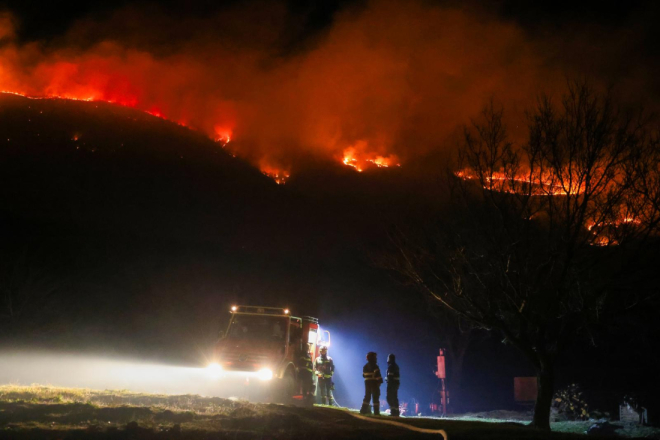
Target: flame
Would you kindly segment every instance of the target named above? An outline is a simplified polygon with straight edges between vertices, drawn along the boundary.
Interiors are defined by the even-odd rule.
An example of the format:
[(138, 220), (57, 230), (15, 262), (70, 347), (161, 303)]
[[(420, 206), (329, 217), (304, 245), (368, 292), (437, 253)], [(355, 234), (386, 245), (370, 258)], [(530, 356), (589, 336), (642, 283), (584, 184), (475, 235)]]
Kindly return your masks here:
[(362, 173), (363, 169), (358, 165), (358, 161), (355, 156), (355, 150), (352, 148), (348, 148), (350, 149), (345, 150), (342, 162), (347, 166), (352, 167), (357, 171)]
[(166, 119), (163, 115), (162, 111), (157, 107), (153, 107), (149, 110), (146, 110), (145, 112), (151, 115), (159, 118)]
[(394, 164), (395, 160), (394, 156), (387, 157), (379, 156), (374, 159), (367, 159), (367, 161), (372, 163), (376, 165), (376, 166), (380, 168), (384, 167), (386, 168), (394, 165), (396, 166), (400, 166), (399, 162)]
[(587, 225), (587, 230), (591, 231), (595, 229), (606, 227), (619, 227), (628, 224), (637, 225), (641, 224), (641, 220), (630, 217), (624, 217), (626, 218), (619, 219), (612, 221), (606, 222), (608, 221), (602, 221), (597, 223), (590, 221)]
[[(382, 156), (372, 152), (366, 151), (368, 146), (366, 142), (362, 141), (344, 150), (342, 161), (344, 165), (354, 168), (357, 172), (361, 172), (370, 167), (385, 168), (396, 166), (401, 167), (397, 155)], [(7, 90), (1, 90), (0, 93), (14, 95), (36, 100), (47, 99), (59, 99), (91, 102), (96, 101), (119, 105), (134, 108), (138, 104), (136, 99), (109, 100), (97, 99), (93, 96), (79, 97), (68, 95), (31, 96), (23, 93)], [(283, 170), (262, 161), (259, 168), (263, 174), (271, 178), (278, 184), (285, 184), (290, 175), (289, 170)], [(217, 124), (214, 127), (214, 141), (220, 144), (223, 148), (233, 140), (233, 128), (227, 125)], [(185, 120), (174, 121), (168, 118), (159, 107), (153, 106), (147, 110), (142, 110), (147, 114), (176, 123), (182, 126), (189, 127)], [(75, 142), (81, 137), (77, 132), (72, 138)], [(235, 153), (230, 152), (233, 158), (237, 157)]]
[[(585, 183), (581, 182), (576, 176), (572, 176), (567, 172), (563, 175), (559, 175), (548, 172), (544, 173), (534, 172), (520, 172), (516, 174), (503, 171), (479, 174), (473, 170), (467, 168), (453, 173), (458, 177), (464, 180), (479, 180), (483, 188), (489, 191), (503, 192), (511, 194), (528, 195), (537, 197), (544, 196), (580, 196), (585, 190)], [(595, 221), (591, 219), (587, 220), (585, 226), (587, 230), (592, 233), (594, 237), (590, 243), (595, 246), (616, 246), (620, 242), (614, 237), (617, 228), (627, 225), (641, 225), (641, 220), (631, 216), (624, 211), (616, 219)], [(611, 179), (610, 185), (617, 185), (617, 179)]]
[(284, 185), (290, 177), (290, 171), (288, 170), (278, 168), (270, 165), (262, 161), (260, 167), (262, 174), (266, 175), (275, 181), (279, 185)]
[(352, 146), (345, 149), (341, 160), (344, 165), (354, 168), (356, 171), (361, 172), (370, 167), (375, 166), (379, 168), (385, 168), (393, 166), (401, 166), (396, 155), (384, 156), (369, 151), (369, 144), (365, 141), (360, 141)]
[(232, 128), (220, 125), (215, 125), (214, 127), (215, 137), (215, 141), (219, 143), (224, 147), (231, 142), (233, 132)]
[(619, 244), (620, 243), (616, 240), (612, 238), (605, 235), (601, 236), (599, 236), (591, 243), (595, 246), (605, 247), (606, 246), (615, 246)]
[[(44, 96), (31, 96), (27, 94), (15, 91), (7, 90), (0, 90), (0, 93), (18, 96), (29, 99), (36, 100), (58, 99), (91, 102), (96, 101), (119, 105), (126, 107), (136, 108), (138, 100), (130, 98), (115, 100), (109, 100), (97, 99), (93, 96), (83, 97), (77, 97), (69, 94), (65, 95), (52, 94)], [(225, 125), (215, 125), (214, 128), (215, 135), (214, 140), (220, 144), (223, 148), (232, 141), (233, 129)], [(282, 184), (290, 177), (289, 172), (275, 171), (269, 166), (259, 168), (266, 175), (274, 179), (278, 184)], [(159, 118), (170, 121), (185, 127), (189, 127), (186, 121), (182, 120), (174, 121), (168, 118), (160, 108), (154, 106), (143, 112)], [(81, 136), (78, 132), (72, 136), (72, 141), (78, 141)], [(230, 152), (231, 156), (235, 158), (238, 156), (234, 153)]]
[(549, 172), (544, 173), (538, 172), (520, 172), (514, 175), (505, 171), (494, 172), (490, 175), (480, 175), (472, 170), (468, 169), (465, 169), (455, 172), (456, 176), (465, 180), (483, 180), (482, 185), (484, 189), (515, 194), (528, 194), (532, 196), (545, 196), (552, 195), (556, 196), (569, 195), (577, 195), (584, 192), (584, 183), (580, 183), (576, 176), (565, 175), (559, 176)]

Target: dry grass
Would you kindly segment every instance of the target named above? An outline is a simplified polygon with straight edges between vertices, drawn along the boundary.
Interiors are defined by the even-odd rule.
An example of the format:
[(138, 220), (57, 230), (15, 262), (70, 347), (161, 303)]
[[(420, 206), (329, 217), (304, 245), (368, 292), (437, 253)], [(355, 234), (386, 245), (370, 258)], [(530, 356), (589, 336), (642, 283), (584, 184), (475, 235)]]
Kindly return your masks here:
[[(442, 438), (435, 434), (419, 434), (400, 427), (395, 427), (358, 419), (352, 416), (349, 411), (318, 407), (308, 408), (269, 404), (256, 404), (245, 401), (187, 395), (173, 396), (130, 392), (125, 390), (100, 390), (62, 388), (38, 385), (26, 386), (0, 386), (0, 439), (52, 439), (69, 438), (102, 439), (211, 439), (330, 439), (432, 439)], [(446, 430), (451, 440), (472, 439), (517, 439), (580, 440), (584, 435), (540, 432), (516, 423), (489, 423), (485, 421), (474, 421), (421, 418), (400, 418), (402, 423), (421, 428)]]
[(257, 405), (248, 402), (214, 397), (202, 397), (198, 395), (164, 395), (132, 392), (127, 390), (94, 390), (82, 388), (67, 388), (39, 385), (28, 386), (6, 385), (0, 387), (0, 401), (9, 402), (24, 402), (40, 404), (87, 404), (99, 407), (113, 407), (124, 406), (147, 407), (157, 410), (183, 411), (201, 414), (220, 414), (229, 415), (238, 409), (253, 410)]

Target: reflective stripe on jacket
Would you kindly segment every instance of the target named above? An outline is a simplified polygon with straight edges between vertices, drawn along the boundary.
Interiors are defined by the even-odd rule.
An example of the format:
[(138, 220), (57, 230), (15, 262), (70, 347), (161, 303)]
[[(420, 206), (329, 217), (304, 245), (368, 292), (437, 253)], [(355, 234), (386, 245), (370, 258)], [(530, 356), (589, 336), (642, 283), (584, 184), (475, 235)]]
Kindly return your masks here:
[(363, 366), (363, 377), (365, 381), (378, 381), (378, 383), (382, 383), (383, 380), (378, 365), (375, 363), (368, 363)]
[(334, 364), (332, 358), (328, 356), (324, 357), (320, 355), (315, 361), (314, 368), (316, 375), (320, 378), (331, 378), (334, 373)]
[(310, 358), (308, 354), (307, 356), (301, 356), (299, 360), (299, 367), (302, 371), (302, 369), (306, 370), (310, 372), (313, 372), (313, 366), (311, 358)]
[(392, 364), (388, 364), (387, 374), (387, 378), (388, 382), (395, 381), (397, 382), (400, 381), (400, 375), (399, 366), (395, 363), (390, 363)]

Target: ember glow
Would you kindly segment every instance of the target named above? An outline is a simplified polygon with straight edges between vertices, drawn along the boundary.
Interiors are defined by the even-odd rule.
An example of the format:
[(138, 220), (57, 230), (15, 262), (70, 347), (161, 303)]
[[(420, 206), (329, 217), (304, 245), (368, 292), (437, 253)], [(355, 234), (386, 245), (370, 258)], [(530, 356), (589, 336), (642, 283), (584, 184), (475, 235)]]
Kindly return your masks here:
[(587, 224), (587, 229), (594, 237), (592, 244), (596, 246), (615, 246), (619, 244), (619, 240), (615, 237), (620, 233), (620, 228), (630, 227), (634, 227), (642, 223), (639, 219), (622, 216), (624, 217), (610, 221), (600, 221), (596, 223), (590, 220)]
[(286, 183), (286, 182), (290, 177), (290, 171), (286, 170), (278, 169), (265, 164), (261, 164), (260, 168), (263, 174), (269, 177), (275, 181), (278, 185), (282, 185)]
[[(526, 172), (513, 173), (501, 171), (489, 173), (485, 171), (480, 174), (468, 168), (453, 173), (458, 177), (464, 180), (477, 180), (485, 190), (531, 197), (566, 196), (580, 197), (584, 193), (585, 183), (576, 174), (572, 176), (567, 172), (560, 176), (552, 173)], [(636, 226), (642, 224), (641, 220), (631, 216), (625, 210), (614, 219), (586, 220), (585, 227), (593, 236), (589, 243), (596, 246), (613, 246), (618, 245), (619, 241), (616, 237), (619, 232), (619, 228)], [(617, 179), (612, 179), (609, 185), (618, 185)]]
[(219, 143), (224, 147), (232, 140), (232, 129), (227, 127), (219, 126), (215, 126), (214, 129), (216, 135), (214, 140)]
[[(540, 89), (550, 93), (564, 89), (567, 62), (545, 59), (547, 41), (534, 40), (512, 20), (502, 20), (490, 12), (437, 5), (422, 1), (366, 1), (364, 8), (339, 11), (321, 37), (299, 43), (300, 47), (279, 47), (290, 32), (291, 16), (283, 4), (237, 6), (200, 18), (171, 17), (154, 8), (133, 7), (119, 10), (103, 19), (87, 18), (74, 23), (61, 40), (22, 42), (11, 13), (0, 13), (0, 89), (25, 96), (107, 102), (135, 108), (201, 132), (224, 147), (231, 141), (233, 154), (247, 160), (269, 175), (287, 175), (306, 165), (301, 158), (331, 160), (359, 171), (398, 166), (448, 147), (456, 128), (478, 114), (485, 100), (494, 96), (520, 109), (532, 106)], [(589, 59), (595, 67), (619, 58), (605, 54), (602, 60)], [(568, 49), (575, 51), (581, 45), (572, 43)], [(272, 169), (291, 171), (274, 173)]]
[(571, 176), (567, 173), (561, 176), (550, 173), (530, 172), (523, 172), (511, 173), (500, 171), (481, 175), (469, 169), (463, 169), (455, 173), (456, 176), (465, 180), (480, 180), (484, 189), (501, 192), (516, 194), (535, 196), (547, 196), (552, 195), (556, 196), (581, 194), (584, 190), (584, 183), (580, 183), (580, 179), (576, 176)]
[(370, 167), (385, 168), (393, 166), (401, 166), (396, 155), (390, 155), (386, 157), (378, 155), (374, 153), (370, 153), (366, 142), (358, 142), (355, 146), (348, 148), (343, 152), (342, 163), (347, 166), (354, 168), (356, 171), (361, 172)]

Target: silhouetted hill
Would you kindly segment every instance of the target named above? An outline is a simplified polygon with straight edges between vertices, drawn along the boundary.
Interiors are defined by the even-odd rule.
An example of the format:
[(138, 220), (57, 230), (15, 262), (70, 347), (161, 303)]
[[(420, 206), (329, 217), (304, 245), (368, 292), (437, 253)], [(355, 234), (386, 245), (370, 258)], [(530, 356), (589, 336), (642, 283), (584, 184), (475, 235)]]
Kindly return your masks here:
[(134, 110), (103, 103), (54, 100), (33, 100), (11, 95), (0, 95), (0, 241), (0, 281), (12, 297), (14, 313), (1, 315), (0, 329), (6, 343), (102, 350), (199, 363), (211, 345), (231, 303), (288, 306), (297, 313), (319, 316), (344, 346), (345, 362), (361, 364), (364, 350), (381, 347), (397, 348), (402, 355), (415, 352), (414, 363), (433, 354), (420, 347), (436, 347), (438, 342), (432, 331), (419, 335), (412, 344), (405, 335), (410, 324), (430, 326), (422, 298), (403, 295), (386, 275), (368, 265), (364, 248), (379, 237), (390, 216), (405, 213), (425, 187), (396, 169), (359, 173), (338, 164), (309, 161), (282, 187), (248, 164), (228, 154), (218, 144), (189, 129)]
[[(359, 400), (360, 370), (366, 351), (395, 352), (407, 377), (401, 398), (427, 400), (435, 388), (432, 366), (440, 341), (422, 296), (397, 284), (369, 264), (365, 250), (382, 238), (385, 228), (406, 217), (431, 218), (444, 206), (436, 179), (444, 163), (442, 155), (398, 168), (357, 172), (339, 164), (305, 158), (286, 185), (280, 186), (249, 164), (228, 154), (220, 145), (185, 127), (127, 108), (102, 103), (55, 100), (34, 100), (0, 93), (0, 340), (3, 346), (27, 345), (127, 353), (200, 365), (232, 303), (288, 306), (296, 313), (318, 316), (333, 333), (333, 355), (339, 366), (337, 394)], [(476, 409), (512, 406), (511, 377), (532, 373), (516, 351), (492, 338), (486, 342), (477, 341), (464, 366), (468, 381), (463, 402)], [(610, 353), (595, 350), (587, 356), (592, 364), (611, 364), (609, 370), (590, 382), (607, 382), (617, 365)], [(586, 368), (565, 377), (589, 376)]]
[[(323, 311), (350, 312), (371, 301), (390, 281), (365, 261), (364, 246), (371, 240), (377, 240), (388, 217), (413, 205), (418, 186), (406, 182), (398, 169), (359, 174), (335, 163), (310, 163), (282, 187), (248, 164), (228, 154), (221, 146), (196, 132), (139, 111), (104, 103), (52, 99), (40, 100), (0, 94), (0, 131), (4, 144), (0, 150), (0, 220), (6, 245), (2, 253), (7, 262), (26, 254), (19, 266), (38, 266), (48, 279), (67, 286), (59, 296), (55, 309), (66, 309), (45, 318), (35, 311), (34, 316), (11, 325), (17, 332), (32, 333), (41, 326), (47, 335), (77, 333), (78, 329), (93, 327), (100, 333), (125, 338), (127, 333), (148, 339), (151, 333), (163, 338), (163, 327), (198, 325), (200, 310), (223, 309), (231, 301), (288, 305), (311, 315)], [(47, 331), (57, 316), (65, 317), (65, 330)], [(111, 319), (120, 316), (124, 323), (118, 330)], [(181, 317), (187, 308), (180, 303), (188, 302), (190, 317)], [(171, 322), (159, 315), (171, 315)]]
[(0, 130), (3, 134), (3, 147), (0, 151), (0, 170), (4, 183), (0, 191), (3, 210), (16, 216), (43, 221), (51, 221), (72, 227), (123, 232), (176, 239), (218, 240), (223, 238), (223, 231), (231, 229), (233, 234), (259, 220), (254, 218), (262, 211), (274, 216), (277, 209), (276, 184), (247, 164), (228, 155), (218, 144), (191, 130), (143, 113), (109, 104), (56, 100), (34, 100), (3, 94), (0, 98)]

